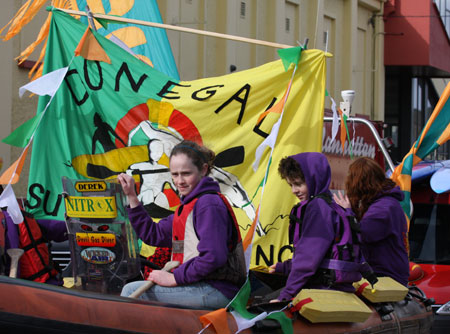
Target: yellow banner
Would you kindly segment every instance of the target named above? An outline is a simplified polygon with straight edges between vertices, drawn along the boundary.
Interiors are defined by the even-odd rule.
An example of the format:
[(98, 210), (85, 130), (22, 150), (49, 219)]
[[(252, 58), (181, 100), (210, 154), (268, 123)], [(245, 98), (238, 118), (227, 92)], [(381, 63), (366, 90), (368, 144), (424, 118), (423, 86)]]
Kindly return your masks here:
[[(61, 197), (61, 177), (93, 181), (117, 179), (117, 175), (124, 172), (135, 177), (139, 199), (154, 218), (161, 218), (172, 214), (179, 202), (169, 169), (168, 158), (173, 147), (183, 140), (194, 140), (213, 149), (218, 154), (211, 176), (219, 182), (221, 190), (235, 209), (244, 238), (256, 215), (256, 208), (260, 207), (260, 219), (256, 228), (257, 236), (253, 245), (253, 264), (268, 265), (290, 257), (293, 250), (287, 245), (288, 215), (296, 200), (286, 182), (282, 181), (277, 172), (278, 163), (283, 157), (305, 151), (321, 151), (327, 54), (319, 50), (305, 50), (299, 55), (300, 48), (293, 48), (291, 54), (282, 52), (282, 59), (247, 70), (222, 76), (189, 81), (181, 81), (165, 75), (146, 65), (110, 41), (97, 34), (95, 38), (109, 57), (112, 63), (88, 61), (80, 56), (73, 58), (73, 53), (86, 30), (86, 26), (65, 13), (53, 10), (48, 49), (46, 53), (46, 71), (50, 72), (66, 66), (70, 69), (48, 108), (33, 140), (34, 146), (30, 167), (28, 198), (33, 204), (35, 218), (62, 219), (64, 213)], [(97, 198), (73, 197), (65, 200), (69, 215), (86, 218), (115, 217), (111, 202)], [(263, 198), (261, 186), (269, 163), (270, 149), (264, 151), (256, 173), (252, 167), (257, 149), (269, 136), (275, 123), (278, 127), (282, 115)], [(39, 106), (38, 115), (47, 104), (44, 97)]]
[[(282, 99), (292, 76), (294, 64), (285, 72), (281, 59), (252, 69), (223, 76), (192, 81), (170, 82), (158, 92), (161, 101), (147, 100), (150, 123), (143, 122), (134, 128), (127, 139), (133, 143), (133, 136), (140, 131), (148, 134), (149, 138), (157, 138), (164, 142), (163, 150), (150, 168), (162, 170), (163, 167), (168, 167), (168, 156), (172, 147), (182, 138), (199, 141), (212, 149), (219, 155), (227, 155), (228, 164), (212, 171), (212, 177), (220, 181), (221, 190), (235, 208), (243, 237), (246, 233), (255, 216), (255, 211), (261, 199), (261, 186), (269, 159), (270, 148), (266, 149), (256, 172), (252, 169), (256, 149), (268, 135), (280, 116), (280, 113), (269, 113), (259, 122), (258, 120), (263, 113)], [(312, 151), (321, 152), (321, 147), (325, 90), (326, 56), (324, 52), (317, 50), (308, 50), (303, 52), (285, 105), (285, 109), (275, 148), (261, 205), (260, 221), (257, 228), (257, 236), (254, 242), (252, 264), (257, 265), (268, 265), (292, 256), (292, 248), (287, 245), (288, 235), (288, 215), (296, 200), (285, 181), (282, 181), (277, 172), (278, 163), (283, 157), (301, 152)], [(156, 177), (146, 173), (142, 178), (145, 185), (145, 178), (156, 184), (171, 181), (168, 173), (167, 180), (156, 181)], [(142, 187), (140, 195), (145, 204), (145, 192), (151, 187)], [(150, 153), (158, 148), (156, 141), (149, 143)], [(155, 194), (160, 191), (153, 187), (150, 198), (156, 199)], [(150, 124), (158, 124), (158, 129), (152, 128)]]

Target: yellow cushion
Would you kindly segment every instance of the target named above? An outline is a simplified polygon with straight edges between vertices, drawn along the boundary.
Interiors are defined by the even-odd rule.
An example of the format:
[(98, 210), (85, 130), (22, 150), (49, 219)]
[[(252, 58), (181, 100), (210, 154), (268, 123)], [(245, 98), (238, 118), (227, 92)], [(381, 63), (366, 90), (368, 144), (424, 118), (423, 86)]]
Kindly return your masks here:
[(358, 295), (360, 294), (370, 301), (375, 303), (384, 302), (393, 302), (400, 301), (404, 299), (408, 292), (408, 288), (399, 283), (393, 279), (389, 277), (378, 277), (378, 282), (373, 285), (373, 290), (371, 285), (364, 279), (358, 282), (353, 283)]
[(331, 290), (307, 289), (302, 289), (294, 299), (293, 304), (303, 303), (299, 311), (301, 315), (313, 323), (324, 322), (363, 322), (367, 320), (372, 313), (372, 310), (359, 298), (353, 293)]

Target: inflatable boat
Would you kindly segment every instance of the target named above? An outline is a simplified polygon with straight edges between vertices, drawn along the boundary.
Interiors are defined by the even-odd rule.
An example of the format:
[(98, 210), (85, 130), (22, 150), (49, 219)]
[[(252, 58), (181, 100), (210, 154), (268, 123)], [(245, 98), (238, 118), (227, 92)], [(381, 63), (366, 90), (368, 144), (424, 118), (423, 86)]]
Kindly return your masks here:
[[(198, 310), (182, 308), (176, 305), (132, 299), (118, 296), (61, 287), (4, 276), (0, 276), (0, 328), (2, 332), (13, 333), (143, 333), (163, 334), (184, 333), (199, 333), (203, 327), (198, 318), (211, 310)], [(312, 323), (304, 318), (297, 312), (285, 311), (292, 320), (293, 333), (429, 333), (432, 325), (431, 302), (424, 297), (419, 289), (412, 289), (406, 298), (401, 302), (391, 303), (367, 304), (373, 312), (365, 322), (340, 322)], [(281, 327), (273, 320), (266, 319), (256, 322), (254, 326), (241, 333), (282, 333)], [(260, 304), (249, 308), (253, 312), (267, 311), (277, 306), (272, 304)], [(232, 333), (236, 332), (237, 326), (232, 315), (228, 313), (228, 324)], [(209, 326), (202, 333), (216, 333), (214, 326)]]

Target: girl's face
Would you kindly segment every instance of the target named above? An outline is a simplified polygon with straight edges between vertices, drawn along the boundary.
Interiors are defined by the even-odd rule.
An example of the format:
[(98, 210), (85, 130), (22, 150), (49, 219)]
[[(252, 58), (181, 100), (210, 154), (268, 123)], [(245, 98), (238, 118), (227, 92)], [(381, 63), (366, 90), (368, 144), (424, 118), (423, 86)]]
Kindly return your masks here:
[(305, 181), (304, 181), (300, 179), (293, 179), (295, 180), (288, 179), (287, 181), (289, 185), (291, 188), (292, 193), (300, 200), (300, 202), (304, 201), (308, 199), (308, 189)]
[(169, 166), (173, 182), (178, 190), (180, 195), (186, 196), (195, 188), (202, 178), (206, 175), (208, 166), (206, 163), (203, 166), (201, 171), (193, 164), (191, 159), (184, 153), (180, 153), (172, 156), (170, 160)]

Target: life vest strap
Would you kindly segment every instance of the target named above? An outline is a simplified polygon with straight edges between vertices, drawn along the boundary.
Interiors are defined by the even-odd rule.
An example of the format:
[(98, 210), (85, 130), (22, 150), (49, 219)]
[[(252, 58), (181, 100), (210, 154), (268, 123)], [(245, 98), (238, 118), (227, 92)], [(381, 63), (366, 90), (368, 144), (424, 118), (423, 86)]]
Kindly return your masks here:
[(35, 248), (40, 244), (45, 243), (47, 242), (45, 238), (43, 237), (40, 238), (36, 240), (33, 237), (31, 240), (30, 244), (27, 245), (22, 247), (22, 248), (24, 251), (25, 252), (33, 248)]
[(32, 275), (31, 275), (27, 277), (23, 277), (23, 279), (30, 280), (34, 280), (39, 277), (48, 273), (53, 277), (54, 276), (52, 271), (55, 269), (48, 265), (47, 264), (44, 268), (37, 272)]
[(324, 259), (321, 263), (320, 267), (322, 268), (329, 269), (345, 271), (347, 271), (352, 272), (350, 271), (360, 272), (363, 266), (359, 263), (353, 262), (334, 259)]

